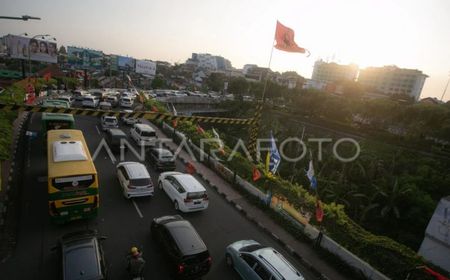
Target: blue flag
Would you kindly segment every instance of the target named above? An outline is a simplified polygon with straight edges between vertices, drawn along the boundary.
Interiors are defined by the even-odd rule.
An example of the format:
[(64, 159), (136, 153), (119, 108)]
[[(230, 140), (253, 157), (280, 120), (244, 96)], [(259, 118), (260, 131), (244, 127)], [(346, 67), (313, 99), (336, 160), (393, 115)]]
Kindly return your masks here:
[(267, 173), (269, 173), (273, 175), (275, 174), (278, 168), (281, 161), (281, 159), (280, 155), (276, 146), (275, 140), (273, 136), (271, 131), (271, 146), (270, 150), (267, 155), (266, 162), (266, 169)]
[(310, 160), (309, 165), (309, 169), (306, 171), (306, 175), (308, 178), (309, 179), (311, 188), (315, 190), (317, 189), (317, 181), (314, 172), (313, 164), (312, 160)]

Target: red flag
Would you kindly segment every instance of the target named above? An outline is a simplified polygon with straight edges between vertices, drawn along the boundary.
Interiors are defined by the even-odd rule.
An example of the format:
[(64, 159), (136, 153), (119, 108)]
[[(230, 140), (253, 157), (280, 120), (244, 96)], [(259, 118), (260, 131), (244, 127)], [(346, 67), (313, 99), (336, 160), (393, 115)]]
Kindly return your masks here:
[(275, 48), (276, 48), (283, 51), (290, 52), (294, 52), (305, 53), (307, 50), (298, 46), (295, 42), (294, 39), (294, 30), (283, 25), (279, 22), (277, 21), (275, 36), (276, 43)]
[(151, 111), (155, 112), (159, 112), (158, 108), (156, 106), (152, 105), (151, 107)]
[(260, 179), (262, 175), (261, 176), (261, 172), (257, 169), (259, 168), (253, 167), (253, 172), (252, 177), (253, 181), (256, 181)]
[(317, 198), (316, 205), (316, 218), (317, 222), (321, 223), (323, 219), (324, 213), (322, 208), (321, 201), (318, 199)]
[(172, 121), (172, 125), (175, 129), (177, 126), (177, 119), (173, 119)]
[(205, 132), (203, 128), (198, 124), (197, 125), (197, 132), (200, 134), (204, 134)]
[(51, 73), (49, 72), (47, 73), (45, 73), (43, 77), (47, 83), (51, 78)]

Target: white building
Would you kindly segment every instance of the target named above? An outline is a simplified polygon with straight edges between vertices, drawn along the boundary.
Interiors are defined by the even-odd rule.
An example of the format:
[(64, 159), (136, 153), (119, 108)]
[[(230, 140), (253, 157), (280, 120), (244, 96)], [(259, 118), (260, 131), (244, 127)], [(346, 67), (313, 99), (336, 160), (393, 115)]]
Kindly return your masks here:
[(358, 80), (359, 83), (365, 86), (368, 91), (376, 91), (383, 94), (388, 95), (406, 94), (414, 98), (415, 101), (419, 100), (425, 81), (428, 76), (424, 74), (420, 71), (415, 69), (405, 69), (394, 66), (386, 66), (382, 67), (370, 67), (360, 70)]
[(329, 83), (330, 82), (334, 82), (353, 81), (356, 79), (358, 72), (358, 66), (354, 64), (346, 65), (341, 65), (333, 62), (329, 63), (322, 60), (319, 60), (315, 62), (311, 80)]
[(444, 269), (450, 273), (450, 195), (441, 199), (426, 229), (425, 236), (418, 253), (420, 255), (432, 263)]
[(216, 56), (206, 53), (192, 53), (192, 57), (187, 60), (186, 63), (189, 64), (193, 64), (197, 66), (199, 68), (201, 68), (208, 71), (223, 71), (232, 69), (231, 62), (228, 60), (220, 56)]

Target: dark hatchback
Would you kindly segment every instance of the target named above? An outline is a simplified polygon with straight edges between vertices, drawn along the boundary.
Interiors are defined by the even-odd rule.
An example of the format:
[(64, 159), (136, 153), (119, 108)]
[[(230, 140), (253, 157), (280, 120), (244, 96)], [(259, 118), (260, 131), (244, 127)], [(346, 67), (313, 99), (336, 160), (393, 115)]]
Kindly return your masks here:
[(103, 250), (99, 240), (105, 239), (102, 237), (97, 237), (97, 232), (90, 230), (85, 230), (66, 234), (59, 240), (58, 249), (58, 253), (62, 263), (62, 279), (67, 280), (97, 280), (106, 279), (106, 268)]
[(171, 268), (171, 273), (178, 279), (197, 279), (205, 275), (209, 272), (211, 266), (212, 260), (208, 250), (205, 244), (195, 229), (189, 221), (185, 220), (179, 215), (173, 216), (165, 216), (154, 219), (151, 225), (151, 230), (152, 236), (163, 248), (164, 253), (168, 260)]
[(153, 164), (156, 169), (161, 170), (170, 171), (175, 170), (176, 166), (175, 165), (175, 158), (171, 151), (161, 148), (152, 148), (147, 152), (147, 156), (148, 160), (151, 164)]

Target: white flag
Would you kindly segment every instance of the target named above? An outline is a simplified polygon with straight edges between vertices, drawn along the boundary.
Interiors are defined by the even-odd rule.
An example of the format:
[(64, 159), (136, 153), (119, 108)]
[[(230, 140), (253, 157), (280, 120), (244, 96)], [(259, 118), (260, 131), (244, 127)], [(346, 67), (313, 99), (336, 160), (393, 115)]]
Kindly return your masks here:
[(220, 149), (223, 149), (224, 148), (224, 144), (223, 142), (220, 138), (219, 134), (217, 132), (213, 127), (212, 130), (212, 131), (219, 144)]

